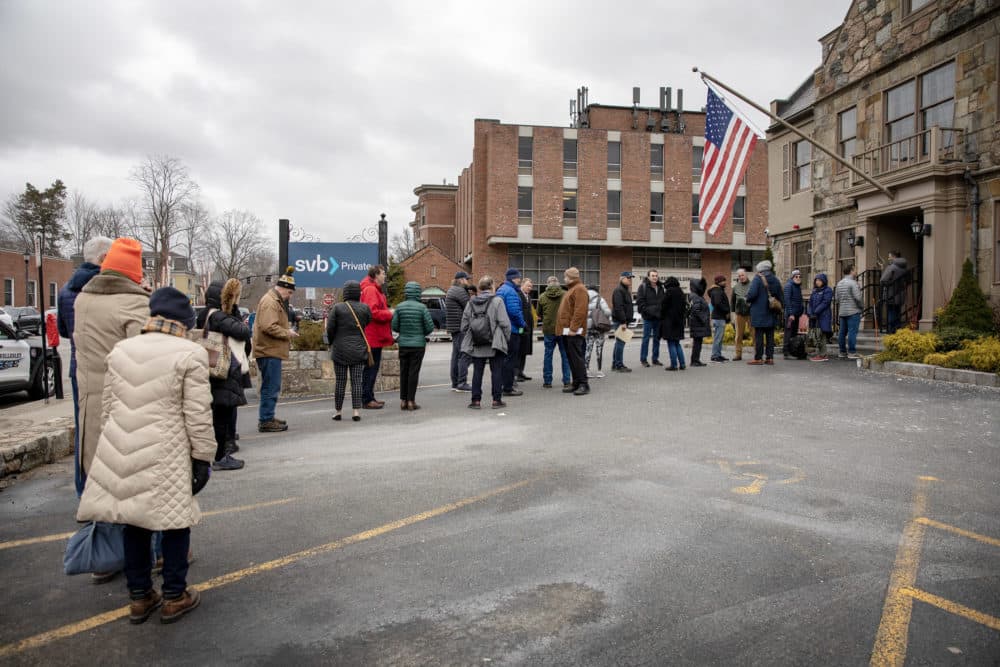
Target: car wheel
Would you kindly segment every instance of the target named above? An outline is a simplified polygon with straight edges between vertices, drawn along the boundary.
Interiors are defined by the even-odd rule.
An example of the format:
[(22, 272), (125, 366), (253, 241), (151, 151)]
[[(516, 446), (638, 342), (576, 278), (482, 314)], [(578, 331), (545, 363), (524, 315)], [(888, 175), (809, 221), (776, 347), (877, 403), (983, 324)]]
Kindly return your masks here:
[(56, 378), (55, 361), (50, 358), (45, 363), (42, 372), (38, 372), (30, 390), (29, 395), (34, 401), (45, 397), (45, 387), (43, 378), (44, 374), (48, 376), (48, 397), (55, 395), (55, 384)]

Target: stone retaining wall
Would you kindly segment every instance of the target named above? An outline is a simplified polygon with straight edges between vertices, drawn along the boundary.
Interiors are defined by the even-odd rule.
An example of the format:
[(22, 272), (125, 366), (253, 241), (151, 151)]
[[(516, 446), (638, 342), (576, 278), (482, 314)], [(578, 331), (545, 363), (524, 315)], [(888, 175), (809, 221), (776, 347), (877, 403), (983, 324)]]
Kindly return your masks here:
[[(26, 424), (22, 429), (11, 430), (0, 438), (0, 478), (29, 470), (45, 463), (53, 463), (56, 459), (74, 453), (74, 421), (71, 417), (53, 419), (45, 423), (37, 425)], [(26, 436), (25, 430), (30, 431)]]
[[(328, 351), (291, 351), (289, 360), (282, 364), (282, 395), (288, 396), (305, 395), (330, 395), (334, 393), (335, 378), (333, 364)], [(398, 351), (394, 349), (383, 349), (380, 369), (375, 388), (375, 392), (399, 390), (399, 370)], [(348, 382), (348, 396), (350, 391)]]
[(951, 369), (925, 364), (891, 361), (882, 363), (875, 361), (873, 357), (867, 357), (862, 360), (862, 367), (873, 371), (891, 373), (903, 376), (913, 377), (930, 380), (954, 382), (989, 387), (1000, 388), (1000, 374), (979, 372), (970, 370)]

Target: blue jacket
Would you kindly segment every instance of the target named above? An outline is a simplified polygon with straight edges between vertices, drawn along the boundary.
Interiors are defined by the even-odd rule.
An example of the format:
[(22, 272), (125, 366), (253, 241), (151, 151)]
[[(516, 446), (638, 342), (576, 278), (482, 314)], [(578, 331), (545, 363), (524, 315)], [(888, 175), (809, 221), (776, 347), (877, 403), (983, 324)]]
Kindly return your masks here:
[(505, 305), (512, 331), (516, 334), (527, 325), (524, 320), (519, 288), (512, 281), (505, 281), (496, 292), (496, 295), (502, 299)]
[(75, 345), (73, 339), (73, 334), (75, 326), (75, 301), (80, 292), (89, 281), (100, 272), (100, 266), (85, 261), (74, 273), (60, 291), (58, 297), (57, 326), (60, 336), (70, 339), (71, 347), (70, 376), (75, 378), (76, 370)]
[(801, 284), (795, 284), (793, 279), (790, 277), (784, 288), (784, 304), (786, 317), (793, 316), (797, 318), (804, 313), (804, 306), (801, 288)]
[(818, 288), (814, 288), (810, 296), (807, 311), (810, 318), (816, 319), (816, 326), (822, 331), (827, 333), (832, 332), (832, 309), (833, 291), (828, 285), (827, 277), (825, 273), (818, 273), (814, 279), (822, 281), (822, 286)]
[(747, 294), (747, 301), (750, 306), (751, 325), (755, 328), (767, 328), (776, 326), (776, 319), (781, 320), (781, 313), (770, 309), (768, 303), (768, 293), (779, 300), (783, 299), (782, 287), (779, 281), (769, 270), (766, 274), (767, 285), (766, 289), (759, 274), (755, 276)]

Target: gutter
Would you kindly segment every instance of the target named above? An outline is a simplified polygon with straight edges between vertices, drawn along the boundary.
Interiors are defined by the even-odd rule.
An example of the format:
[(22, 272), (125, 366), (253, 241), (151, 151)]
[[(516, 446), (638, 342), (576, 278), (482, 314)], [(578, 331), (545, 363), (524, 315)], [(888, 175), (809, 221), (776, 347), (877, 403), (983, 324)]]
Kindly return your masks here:
[(979, 195), (979, 186), (977, 181), (973, 178), (971, 170), (967, 168), (963, 174), (963, 178), (969, 187), (971, 196), (971, 228), (970, 251), (973, 274), (978, 276), (978, 254), (979, 220), (979, 207), (981, 203)]

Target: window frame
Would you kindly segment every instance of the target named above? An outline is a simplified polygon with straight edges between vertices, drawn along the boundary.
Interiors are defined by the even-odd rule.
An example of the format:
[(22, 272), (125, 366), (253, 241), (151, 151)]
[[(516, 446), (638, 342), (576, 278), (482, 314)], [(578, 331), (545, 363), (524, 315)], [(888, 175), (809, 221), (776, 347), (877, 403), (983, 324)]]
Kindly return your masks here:
[[(529, 186), (518, 186), (517, 191), (517, 207), (518, 214), (517, 219), (519, 225), (531, 225), (533, 219), (533, 187)], [(530, 203), (532, 208), (526, 209), (521, 209), (521, 198), (523, 194), (527, 194)], [(526, 211), (527, 215), (523, 215)]]
[[(838, 154), (845, 160), (850, 163), (856, 153), (857, 139), (857, 105), (853, 105), (837, 114), (838, 150)], [(854, 117), (853, 127), (851, 129), (853, 133), (849, 136), (844, 134), (844, 116), (849, 113), (853, 113)], [(838, 172), (847, 171), (846, 167), (838, 162), (835, 162), (835, 167)], [(849, 141), (851, 148), (849, 155), (847, 151), (847, 145)]]
[[(650, 229), (663, 229), (664, 221), (664, 208), (665, 200), (664, 193), (660, 192), (650, 192), (650, 215), (649, 219), (650, 225)], [(659, 213), (656, 213), (655, 202), (655, 197), (659, 197)]]
[[(621, 229), (621, 191), (617, 190), (607, 190), (607, 227)], [(617, 211), (612, 211), (612, 199), (613, 195), (617, 202)]]
[[(745, 233), (746, 229), (746, 195), (738, 195), (734, 201), (732, 217), (733, 231), (735, 233)], [(737, 207), (742, 206), (742, 217), (737, 217)]]
[(700, 229), (700, 195), (697, 193), (692, 193), (692, 229)]
[[(567, 138), (563, 137), (563, 177), (576, 177), (578, 174), (578, 140), (574, 138)], [(572, 160), (568, 154), (570, 146), (572, 146)]]
[(57, 308), (58, 286), (56, 282), (50, 280), (49, 287), (49, 308)]
[[(578, 205), (578, 189), (572, 188), (564, 188), (562, 198), (563, 205), (562, 210), (562, 222), (564, 227), (576, 227), (577, 223)], [(572, 201), (572, 208), (567, 208), (567, 202)]]
[[(621, 179), (622, 167), (622, 150), (621, 141), (608, 141), (607, 172), (607, 178), (612, 179)], [(612, 145), (617, 146), (617, 162), (612, 161), (611, 149)]]
[(29, 301), (24, 306), (28, 306), (37, 308), (38, 297), (37, 280), (33, 279), (28, 279), (27, 285)]
[(4, 278), (4, 292), (3, 294), (4, 306), (13, 306), (13, 304), (16, 287), (14, 278)]
[[(704, 146), (693, 145), (692, 148), (692, 183), (700, 183), (703, 169), (704, 151)], [(700, 153), (700, 157), (696, 159), (696, 158)]]
[[(837, 274), (835, 278), (838, 282), (843, 275), (843, 270), (846, 261), (856, 266), (856, 249), (851, 247), (847, 242), (848, 234), (856, 231), (854, 227), (850, 227), (836, 230), (836, 258)], [(843, 254), (845, 247), (849, 252), (849, 254)]]
[[(803, 238), (805, 239), (791, 242), (791, 249), (792, 269), (799, 269), (803, 277), (801, 285), (806, 286), (811, 285), (813, 267), (812, 266), (813, 255), (812, 252), (812, 238)], [(804, 250), (808, 263), (800, 261), (800, 250)]]
[[(532, 175), (533, 171), (533, 136), (518, 136), (518, 175)], [(527, 140), (528, 154), (529, 158), (522, 158), (523, 141)]]
[[(660, 182), (664, 180), (664, 144), (650, 143), (650, 180)], [(654, 159), (657, 154), (659, 155), (659, 165)]]
[[(812, 158), (812, 145), (807, 141), (803, 139), (801, 140), (792, 142), (791, 146), (792, 168), (792, 193), (811, 191), (812, 181), (812, 174), (811, 170)], [(808, 161), (800, 163), (799, 149), (800, 145), (808, 151)], [(807, 185), (803, 186), (801, 182), (807, 176)]]

